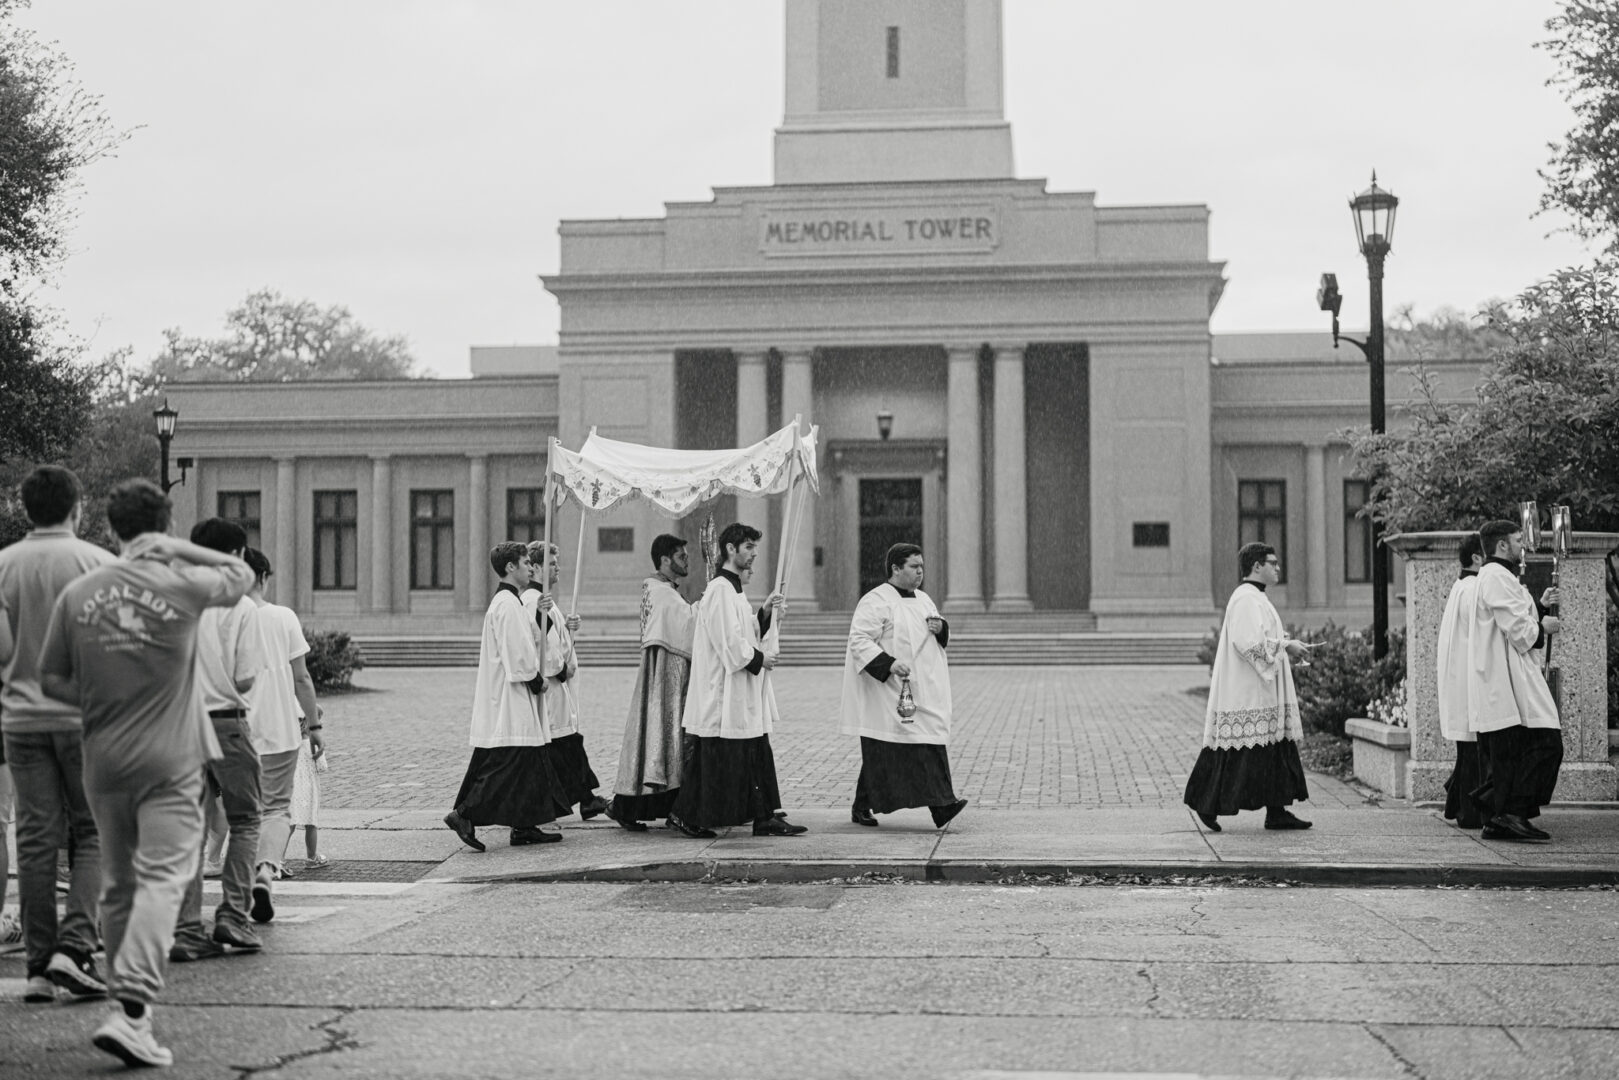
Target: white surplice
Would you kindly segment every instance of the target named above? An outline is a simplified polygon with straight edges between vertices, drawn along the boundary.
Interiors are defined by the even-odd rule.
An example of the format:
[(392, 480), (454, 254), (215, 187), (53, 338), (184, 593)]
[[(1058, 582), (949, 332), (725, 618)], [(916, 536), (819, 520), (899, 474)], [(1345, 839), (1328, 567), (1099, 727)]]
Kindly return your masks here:
[[(546, 720), (550, 739), (555, 740), (578, 732), (579, 719), (578, 668), (573, 640), (554, 598), (548, 603), (545, 652)], [(525, 589), (521, 603), (528, 614), (529, 626), (537, 651), (540, 631), (537, 615), (541, 593), (535, 589)]]
[(1441, 618), (1437, 647), (1438, 705), (1440, 726), (1443, 737), (1455, 742), (1476, 742), (1477, 734), (1469, 729), (1470, 645), (1478, 580), (1475, 574), (1466, 574), (1453, 584)]
[(1468, 726), (1472, 732), (1489, 732), (1520, 725), (1531, 728), (1561, 728), (1555, 702), (1541, 670), (1535, 645), (1540, 636), (1540, 619), (1532, 595), (1504, 564), (1488, 560), (1477, 576), (1471, 637), (1469, 644), (1470, 670)]
[[(926, 620), (939, 614), (934, 602), (920, 589), (908, 598), (886, 582), (862, 596), (854, 613), (849, 634), (843, 680), (840, 732), (894, 743), (947, 744), (951, 725), (952, 698), (945, 650), (927, 627)], [(884, 653), (911, 667), (910, 686), (917, 710), (910, 723), (903, 723), (897, 713), (901, 682), (897, 674), (880, 683), (863, 670)]]
[(1285, 648), (1286, 632), (1280, 616), (1262, 589), (1250, 582), (1242, 582), (1233, 593), (1227, 605), (1211, 675), (1211, 684), (1205, 720), (1204, 746), (1219, 749), (1236, 749), (1273, 744), (1284, 739), (1302, 740), (1302, 727), (1290, 659)]
[(534, 695), (527, 684), (539, 674), (539, 659), (531, 627), (532, 616), (509, 585), (500, 587), (491, 601), (484, 620), (475, 689), (469, 743), (474, 747), (540, 746), (550, 742), (550, 733), (542, 723)]
[(682, 729), (700, 737), (751, 739), (770, 733), (779, 716), (769, 671), (761, 668), (755, 676), (748, 669), (762, 649), (758, 620), (747, 599), (733, 579), (722, 573), (710, 581), (697, 608), (692, 654), (690, 683), (682, 721)]

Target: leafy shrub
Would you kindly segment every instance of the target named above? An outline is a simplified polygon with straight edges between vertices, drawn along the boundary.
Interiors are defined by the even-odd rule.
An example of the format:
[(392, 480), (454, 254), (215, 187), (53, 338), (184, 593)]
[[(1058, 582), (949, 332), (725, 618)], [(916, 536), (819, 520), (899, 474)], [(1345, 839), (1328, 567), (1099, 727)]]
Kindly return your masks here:
[(1608, 668), (1607, 677), (1608, 699), (1608, 728), (1619, 728), (1619, 608), (1610, 605), (1607, 612), (1607, 646)]
[(353, 674), (366, 666), (361, 649), (352, 642), (350, 634), (344, 631), (311, 632), (305, 636), (311, 649), (306, 658), (306, 663), (315, 686), (319, 689), (348, 686)]

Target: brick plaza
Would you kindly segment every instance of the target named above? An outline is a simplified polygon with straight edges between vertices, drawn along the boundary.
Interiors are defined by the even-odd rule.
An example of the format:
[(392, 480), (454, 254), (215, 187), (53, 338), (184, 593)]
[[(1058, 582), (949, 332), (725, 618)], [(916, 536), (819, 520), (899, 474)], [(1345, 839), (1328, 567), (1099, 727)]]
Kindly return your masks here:
[[(958, 792), (981, 807), (1172, 807), (1180, 805), (1181, 788), (1200, 747), (1207, 672), (1199, 666), (962, 669), (952, 672), (955, 719), (950, 753)], [(355, 676), (362, 692), (323, 698), (332, 765), (323, 778), (322, 806), (329, 809), (446, 808), (461, 780), (468, 753), (467, 734), (474, 671), (470, 669), (372, 669)], [(786, 808), (842, 808), (850, 802), (860, 759), (857, 739), (837, 733), (842, 670), (835, 668), (783, 668), (774, 675), (782, 721), (771, 737)], [(611, 791), (635, 669), (607, 668), (581, 672), (582, 732), (604, 795)], [(1312, 802), (1348, 806), (1359, 799), (1346, 785), (1312, 775)]]

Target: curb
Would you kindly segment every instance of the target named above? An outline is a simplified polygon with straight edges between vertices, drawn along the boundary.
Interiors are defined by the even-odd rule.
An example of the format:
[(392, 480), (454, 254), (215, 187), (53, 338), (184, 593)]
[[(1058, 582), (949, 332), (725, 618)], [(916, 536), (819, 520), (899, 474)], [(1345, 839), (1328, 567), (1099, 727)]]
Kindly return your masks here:
[(1057, 862), (1034, 860), (819, 861), (727, 859), (621, 864), (543, 872), (423, 878), (422, 884), (690, 883), (709, 883), (738, 880), (784, 883), (806, 883), (874, 875), (919, 882), (976, 884), (1000, 882), (1009, 877), (1190, 878), (1264, 881), (1306, 886), (1561, 888), (1619, 885), (1619, 869), (1563, 865), (1531, 867), (1484, 864), (1395, 866), (1374, 864), (1236, 862)]

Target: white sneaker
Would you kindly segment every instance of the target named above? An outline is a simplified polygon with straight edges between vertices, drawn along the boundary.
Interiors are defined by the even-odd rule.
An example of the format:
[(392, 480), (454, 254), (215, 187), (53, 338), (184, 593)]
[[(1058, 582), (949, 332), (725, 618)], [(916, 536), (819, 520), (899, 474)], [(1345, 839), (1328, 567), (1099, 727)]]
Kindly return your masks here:
[(23, 998), (24, 1002), (33, 1004), (54, 1002), (57, 996), (56, 985), (43, 975), (36, 975), (28, 977)]
[(152, 1027), (152, 1007), (148, 1006), (144, 1015), (136, 1020), (126, 1015), (121, 1004), (115, 1003), (104, 1022), (94, 1034), (92, 1042), (96, 1047), (120, 1059), (127, 1066), (170, 1066), (173, 1062), (172, 1052), (167, 1048), (160, 1046), (155, 1039)]

